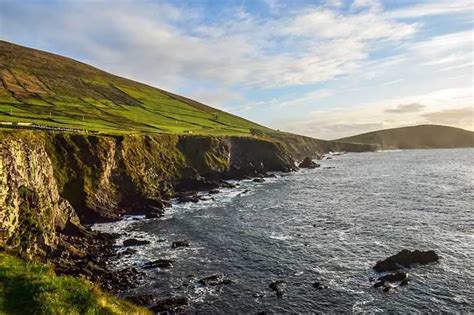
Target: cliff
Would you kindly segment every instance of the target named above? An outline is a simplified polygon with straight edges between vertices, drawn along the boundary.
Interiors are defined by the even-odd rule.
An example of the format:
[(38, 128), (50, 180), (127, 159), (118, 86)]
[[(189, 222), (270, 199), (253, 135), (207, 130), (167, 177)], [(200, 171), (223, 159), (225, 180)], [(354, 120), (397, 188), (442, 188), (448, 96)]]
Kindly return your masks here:
[(269, 132), (265, 134), (269, 140), (280, 142), (293, 157), (298, 160), (302, 160), (306, 157), (319, 158), (324, 154), (328, 152), (369, 152), (378, 150), (378, 146), (370, 143), (353, 143), (341, 141), (327, 141), (304, 136), (289, 133), (277, 132)]
[(5, 247), (32, 255), (42, 255), (57, 245), (57, 231), (61, 231), (70, 225), (117, 219), (124, 214), (159, 212), (174, 193), (173, 187), (187, 176), (189, 168), (205, 179), (239, 178), (245, 176), (253, 176), (271, 171), (289, 171), (294, 169), (294, 162), (291, 156), (280, 143), (250, 138), (230, 137), (208, 137), (165, 135), (144, 135), (114, 136), (22, 131), (0, 133), (0, 243)]

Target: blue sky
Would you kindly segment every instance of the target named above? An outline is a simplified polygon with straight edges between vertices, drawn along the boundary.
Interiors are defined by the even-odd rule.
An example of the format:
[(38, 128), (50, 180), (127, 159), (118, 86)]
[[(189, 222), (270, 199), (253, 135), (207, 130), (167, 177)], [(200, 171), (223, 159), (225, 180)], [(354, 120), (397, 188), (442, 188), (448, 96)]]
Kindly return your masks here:
[(474, 130), (473, 72), (473, 35), (474, 5), (472, 0), (397, 0), (331, 0), (309, 1), (304, 0), (166, 1), (82, 1), (29, 0), (19, 1), (0, 0), (0, 37), (8, 41), (65, 55), (93, 65), (110, 72), (182, 94), (274, 128), (329, 139), (377, 129), (425, 123), (446, 124)]

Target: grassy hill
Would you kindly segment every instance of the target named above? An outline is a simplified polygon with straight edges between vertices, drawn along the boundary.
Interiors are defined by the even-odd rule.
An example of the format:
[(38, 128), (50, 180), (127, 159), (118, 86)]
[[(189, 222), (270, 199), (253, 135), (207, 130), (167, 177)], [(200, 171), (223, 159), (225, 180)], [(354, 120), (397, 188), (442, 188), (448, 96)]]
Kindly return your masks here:
[(474, 132), (469, 131), (462, 129), (453, 127), (437, 125), (420, 125), (418, 126), (406, 127), (382, 130), (339, 139), (334, 141), (358, 143), (365, 144), (375, 144), (379, 146), (383, 149), (405, 149), (428, 148), (446, 148), (469, 147), (474, 147)]
[(264, 131), (269, 129), (244, 119), (210, 107), (187, 98), (140, 83), (113, 75), (72, 59), (6, 42), (0, 40), (0, 122), (13, 122), (34, 123), (39, 125), (80, 129), (109, 133), (131, 133), (135, 132), (156, 133), (183, 133), (225, 135), (249, 135), (253, 131)]

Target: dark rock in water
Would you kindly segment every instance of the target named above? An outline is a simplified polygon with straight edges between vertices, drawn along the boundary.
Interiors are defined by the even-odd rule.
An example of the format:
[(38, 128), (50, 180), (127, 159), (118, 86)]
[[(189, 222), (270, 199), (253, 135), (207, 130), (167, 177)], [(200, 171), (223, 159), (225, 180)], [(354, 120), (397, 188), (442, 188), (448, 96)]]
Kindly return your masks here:
[(402, 251), (382, 261), (378, 261), (373, 268), (375, 271), (380, 272), (395, 271), (404, 268), (409, 268), (415, 264), (426, 264), (438, 261), (440, 257), (433, 251), (426, 251), (424, 252), (416, 250), (414, 251), (406, 250), (402, 250)]
[(404, 280), (407, 279), (407, 274), (404, 272), (397, 272), (397, 273), (386, 275), (378, 278), (378, 281), (385, 282), (399, 282)]
[(313, 161), (310, 157), (306, 157), (299, 165), (299, 168), (307, 168), (311, 169), (315, 168), (320, 167), (320, 165)]
[(172, 243), (171, 247), (174, 248), (184, 247), (188, 247), (190, 246), (190, 242), (186, 240), (184, 241), (176, 241)]
[(274, 291), (275, 291), (277, 296), (280, 297), (283, 295), (286, 289), (286, 282), (282, 280), (278, 280), (274, 282), (272, 282), (269, 286), (269, 288)]
[(150, 307), (150, 310), (156, 313), (161, 312), (182, 312), (187, 308), (188, 304), (188, 299), (185, 297), (176, 296), (178, 297), (170, 297), (162, 299), (156, 302), (155, 306)]
[(151, 261), (144, 264), (143, 267), (145, 269), (150, 269), (159, 268), (163, 269), (165, 268), (169, 268), (173, 266), (174, 261), (166, 259), (159, 259), (157, 260)]
[(199, 202), (200, 199), (196, 192), (191, 192), (189, 193), (184, 193), (178, 194), (177, 198), (179, 203), (193, 202), (195, 203)]
[(320, 290), (327, 288), (321, 284), (321, 283), (317, 281), (312, 284), (313, 288)]
[(374, 288), (378, 288), (383, 286), (385, 283), (386, 282), (381, 281), (376, 282), (373, 286)]
[(143, 245), (150, 244), (150, 241), (144, 240), (140, 240), (132, 238), (133, 239), (128, 239), (124, 241), (123, 242), (123, 246), (129, 247), (130, 246), (139, 246)]
[(212, 195), (212, 194), (216, 194), (220, 193), (220, 190), (216, 189), (213, 189), (208, 192), (208, 193)]
[(403, 286), (404, 286), (408, 285), (409, 281), (409, 279), (407, 278), (403, 280), (402, 280), (400, 284), (398, 285)]
[(391, 288), (390, 286), (385, 286), (383, 290), (383, 292), (389, 292)]
[(230, 183), (226, 181), (220, 181), (220, 186), (224, 188), (235, 188), (237, 185)]
[(127, 256), (135, 254), (138, 251), (136, 250), (131, 248), (127, 248), (127, 249), (123, 251), (118, 254), (120, 256)]
[(260, 183), (265, 181), (264, 178), (257, 178), (253, 179), (253, 182)]
[(227, 278), (223, 275), (213, 275), (202, 279), (198, 281), (199, 284), (207, 286), (213, 286), (226, 284), (230, 284), (231, 282), (231, 280)]

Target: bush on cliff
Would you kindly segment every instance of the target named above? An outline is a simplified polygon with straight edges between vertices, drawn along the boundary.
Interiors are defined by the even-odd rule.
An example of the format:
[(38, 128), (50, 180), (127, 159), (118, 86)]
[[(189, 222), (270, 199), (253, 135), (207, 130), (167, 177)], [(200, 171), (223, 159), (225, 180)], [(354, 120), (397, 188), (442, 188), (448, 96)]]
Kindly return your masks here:
[(50, 268), (44, 265), (29, 263), (4, 253), (0, 253), (0, 314), (151, 314), (148, 310), (139, 307), (105, 293), (87, 281), (69, 276), (56, 276)]

